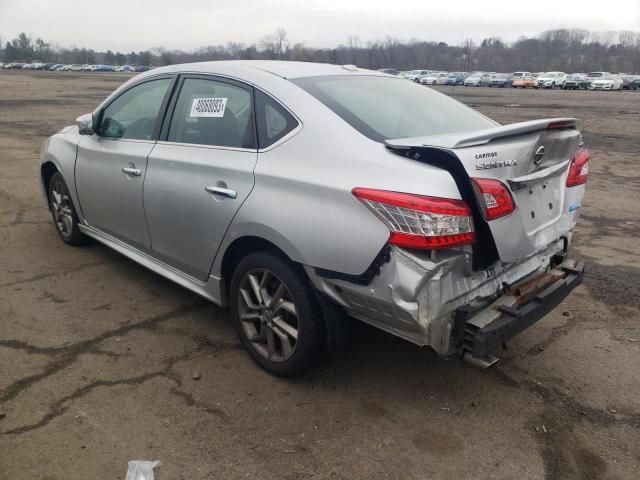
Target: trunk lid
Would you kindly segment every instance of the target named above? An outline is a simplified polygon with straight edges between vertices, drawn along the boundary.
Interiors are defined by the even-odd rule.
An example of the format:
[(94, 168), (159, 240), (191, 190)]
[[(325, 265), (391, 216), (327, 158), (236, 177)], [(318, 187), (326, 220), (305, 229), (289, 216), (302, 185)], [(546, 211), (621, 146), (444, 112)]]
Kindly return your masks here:
[(503, 262), (517, 261), (543, 249), (552, 242), (562, 237), (568, 237), (578, 218), (578, 212), (584, 193), (584, 185), (566, 188), (566, 179), (571, 161), (582, 144), (581, 135), (575, 127), (576, 119), (564, 118), (523, 122), (474, 132), (399, 139), (386, 141), (388, 148), (395, 150), (426, 149), (424, 154), (428, 157), (428, 149), (444, 150), (455, 156), (468, 176), (463, 181), (469, 183), (471, 178), (486, 178), (500, 180), (509, 190), (515, 204), (515, 211), (508, 215), (487, 222), (500, 258)]

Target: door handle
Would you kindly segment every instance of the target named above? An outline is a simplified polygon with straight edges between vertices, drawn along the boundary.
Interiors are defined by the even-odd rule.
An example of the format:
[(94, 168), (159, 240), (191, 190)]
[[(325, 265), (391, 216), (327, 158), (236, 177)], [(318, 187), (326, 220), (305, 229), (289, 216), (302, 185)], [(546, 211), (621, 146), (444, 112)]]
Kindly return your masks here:
[(234, 199), (237, 197), (237, 191), (226, 188), (214, 186), (206, 186), (205, 189), (209, 193), (221, 195)]
[(138, 169), (133, 167), (124, 167), (123, 169), (122, 167), (122, 172), (127, 173), (125, 174), (136, 176), (140, 176), (141, 174), (141, 170)]

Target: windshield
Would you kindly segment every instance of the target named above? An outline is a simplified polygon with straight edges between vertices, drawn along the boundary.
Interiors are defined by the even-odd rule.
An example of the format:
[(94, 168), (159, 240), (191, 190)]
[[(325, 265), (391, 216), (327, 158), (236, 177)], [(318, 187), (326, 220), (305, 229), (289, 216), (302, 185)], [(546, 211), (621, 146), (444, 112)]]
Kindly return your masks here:
[(524, 74), (520, 72), (516, 72), (512, 74), (513, 78), (517, 78), (525, 76), (524, 75)]
[(399, 79), (371, 76), (349, 76), (345, 75), (298, 78), (291, 81), (312, 95), (361, 133), (375, 141), (382, 142), (387, 139), (405, 138), (459, 132), (465, 132), (496, 127), (495, 123), (468, 107), (445, 95), (425, 87)]

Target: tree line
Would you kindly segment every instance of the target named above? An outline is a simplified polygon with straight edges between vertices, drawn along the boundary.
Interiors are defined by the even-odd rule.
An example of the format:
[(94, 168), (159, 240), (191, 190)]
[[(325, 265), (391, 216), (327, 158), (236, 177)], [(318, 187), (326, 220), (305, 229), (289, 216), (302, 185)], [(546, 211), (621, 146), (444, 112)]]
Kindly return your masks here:
[(546, 31), (534, 37), (522, 37), (510, 43), (496, 37), (485, 38), (479, 44), (469, 39), (457, 45), (416, 39), (405, 41), (389, 36), (381, 40), (363, 42), (357, 35), (350, 36), (345, 43), (332, 48), (314, 48), (290, 41), (285, 30), (280, 28), (250, 45), (235, 42), (219, 45), (202, 47), (189, 51), (168, 49), (161, 47), (135, 52), (96, 51), (88, 48), (66, 48), (56, 47), (40, 38), (34, 38), (24, 33), (7, 42), (0, 51), (0, 59), (5, 62), (34, 62), (51, 63), (161, 65), (212, 60), (245, 59), (277, 59), (345, 64), (353, 64), (363, 68), (395, 68), (399, 70), (432, 69), (451, 71), (473, 71), (477, 70), (507, 72), (522, 70), (537, 72), (558, 70), (568, 72), (604, 71), (632, 73), (640, 73), (640, 32), (623, 31), (615, 32), (595, 32), (582, 29), (558, 29)]

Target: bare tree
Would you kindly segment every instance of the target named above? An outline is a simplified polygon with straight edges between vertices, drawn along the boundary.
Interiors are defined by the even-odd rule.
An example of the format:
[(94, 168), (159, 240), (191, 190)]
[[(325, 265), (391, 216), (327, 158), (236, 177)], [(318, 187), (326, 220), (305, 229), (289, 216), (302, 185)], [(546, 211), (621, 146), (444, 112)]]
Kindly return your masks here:
[(277, 28), (275, 32), (266, 35), (260, 39), (259, 43), (260, 49), (267, 53), (269, 59), (280, 59), (284, 58), (288, 47), (287, 34), (285, 28)]

